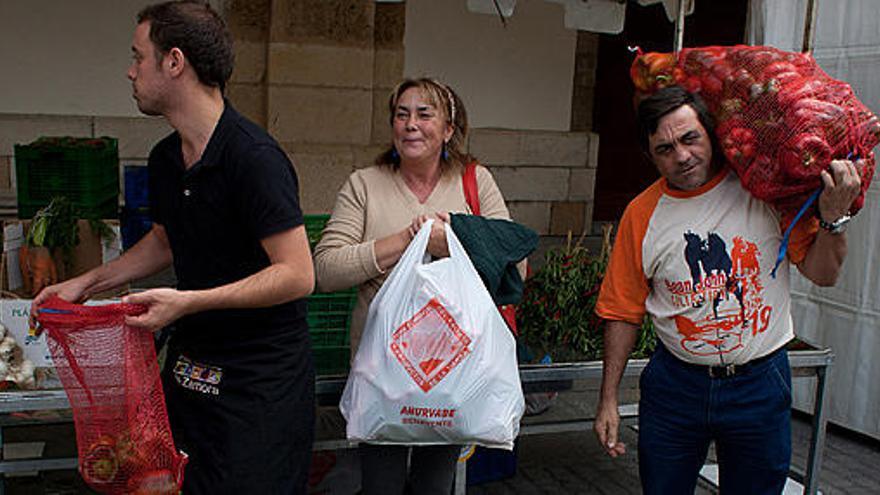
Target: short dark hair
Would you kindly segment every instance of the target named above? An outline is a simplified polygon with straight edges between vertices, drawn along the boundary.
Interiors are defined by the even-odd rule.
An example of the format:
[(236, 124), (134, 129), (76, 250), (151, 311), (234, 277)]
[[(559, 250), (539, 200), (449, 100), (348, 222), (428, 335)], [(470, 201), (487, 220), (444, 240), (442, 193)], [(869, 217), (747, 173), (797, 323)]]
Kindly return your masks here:
[(659, 90), (639, 103), (637, 113), (638, 133), (639, 143), (645, 153), (650, 157), (649, 137), (655, 133), (661, 118), (685, 105), (690, 106), (696, 113), (699, 121), (708, 133), (713, 152), (713, 157), (720, 160), (721, 152), (717, 140), (715, 130), (715, 120), (702, 99), (698, 94), (691, 93), (679, 86), (670, 86)]
[(150, 39), (155, 45), (160, 55), (166, 54), (173, 48), (178, 47), (194, 69), (201, 83), (213, 87), (218, 87), (223, 91), (232, 73), (234, 56), (231, 36), (223, 19), (206, 1), (181, 0), (165, 2), (149, 6), (140, 11), (137, 16), (138, 24), (150, 22)]

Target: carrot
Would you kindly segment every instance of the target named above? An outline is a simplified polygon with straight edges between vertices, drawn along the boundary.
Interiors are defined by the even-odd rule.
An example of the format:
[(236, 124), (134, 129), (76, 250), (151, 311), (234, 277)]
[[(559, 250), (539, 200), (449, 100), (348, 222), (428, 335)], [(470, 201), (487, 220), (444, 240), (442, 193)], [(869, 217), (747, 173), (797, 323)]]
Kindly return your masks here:
[(57, 282), (57, 270), (54, 261), (48, 248), (40, 246), (41, 247), (29, 247), (27, 260), (32, 282), (31, 295), (35, 296), (44, 288)]
[(27, 243), (23, 243), (19, 250), (19, 265), (22, 277), (23, 287), (26, 293), (30, 294), (32, 289), (32, 276), (29, 268), (29, 264), (28, 260), (29, 256), (29, 249)]

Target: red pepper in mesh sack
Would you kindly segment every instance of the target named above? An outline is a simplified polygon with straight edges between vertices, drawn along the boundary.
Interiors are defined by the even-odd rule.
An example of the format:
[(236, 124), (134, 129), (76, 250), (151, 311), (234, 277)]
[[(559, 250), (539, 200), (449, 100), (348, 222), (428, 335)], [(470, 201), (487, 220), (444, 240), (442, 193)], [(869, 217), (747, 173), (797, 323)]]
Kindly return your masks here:
[(177, 494), (182, 486), (186, 455), (176, 450), (170, 430), (152, 333), (127, 327), (124, 322), (125, 315), (141, 314), (146, 308), (138, 305), (114, 304), (99, 306), (85, 306), (68, 303), (56, 297), (49, 300), (38, 309), (37, 321), (47, 333), (47, 342), (59, 377), (70, 401), (75, 423), (80, 475), (93, 489), (106, 494), (138, 493), (143, 494)]
[(728, 88), (732, 98), (742, 101), (749, 98), (752, 92), (752, 88), (757, 84), (755, 77), (747, 70), (741, 68), (735, 70), (733, 73), (725, 82)]
[[(834, 159), (863, 158), (865, 166), (861, 168), (862, 192), (850, 208), (853, 214), (861, 208), (874, 171), (873, 149), (880, 141), (880, 122), (855, 96), (850, 86), (827, 75), (808, 54), (786, 52), (770, 47), (741, 46), (686, 48), (677, 54), (675, 69), (665, 65), (672, 54), (640, 53), (632, 67), (656, 67), (648, 61), (663, 60), (662, 74), (675, 74), (674, 81), (689, 91), (699, 93), (719, 123), (716, 133), (723, 151), (747, 189), (757, 197), (768, 202), (785, 214), (800, 208), (821, 184), (820, 174)], [(662, 86), (654, 75), (654, 84), (636, 83), (637, 91), (650, 94)]]
[(819, 173), (831, 162), (831, 148), (823, 138), (813, 133), (806, 132), (798, 135), (786, 142), (780, 150), (778, 158), (782, 165), (783, 170), (791, 179), (806, 181), (816, 181), (819, 177)]
[(733, 127), (726, 134), (721, 143), (724, 153), (728, 160), (736, 163), (751, 162), (755, 153), (755, 134), (751, 129), (744, 127)]
[[(790, 62), (784, 61), (777, 61), (771, 63), (764, 68), (762, 72), (762, 79), (765, 81), (775, 78), (782, 74), (793, 74), (796, 76), (801, 77), (798, 68)], [(784, 85), (786, 81), (779, 81)]]
[(675, 59), (673, 54), (652, 52), (645, 54), (639, 56), (633, 64), (630, 71), (631, 77), (638, 90), (643, 92), (654, 91), (662, 87), (674, 84), (673, 68), (675, 67)]

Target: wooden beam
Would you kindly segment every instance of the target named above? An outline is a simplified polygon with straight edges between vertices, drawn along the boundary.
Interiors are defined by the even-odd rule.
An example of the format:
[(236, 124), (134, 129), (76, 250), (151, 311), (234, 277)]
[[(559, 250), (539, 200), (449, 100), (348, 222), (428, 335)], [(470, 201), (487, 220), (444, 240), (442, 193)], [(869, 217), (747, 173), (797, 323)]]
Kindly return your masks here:
[(682, 49), (683, 45), (684, 26), (687, 0), (678, 0), (678, 5), (675, 26), (674, 52), (677, 53)]
[(811, 53), (813, 49), (813, 42), (815, 30), (816, 17), (816, 13), (818, 9), (817, 4), (817, 0), (807, 0), (806, 10), (804, 24), (804, 30), (802, 48), (802, 53)]

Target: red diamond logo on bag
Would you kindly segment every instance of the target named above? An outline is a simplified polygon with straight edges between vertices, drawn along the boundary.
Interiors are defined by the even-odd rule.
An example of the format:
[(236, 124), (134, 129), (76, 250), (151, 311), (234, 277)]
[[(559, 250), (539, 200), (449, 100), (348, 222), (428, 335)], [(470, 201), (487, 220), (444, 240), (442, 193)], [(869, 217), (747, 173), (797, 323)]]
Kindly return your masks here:
[(469, 345), (471, 341), (447, 310), (436, 298), (432, 299), (412, 317), (397, 328), (393, 335), (390, 348), (394, 355), (414, 381), (426, 393), (439, 382), (470, 353)]

